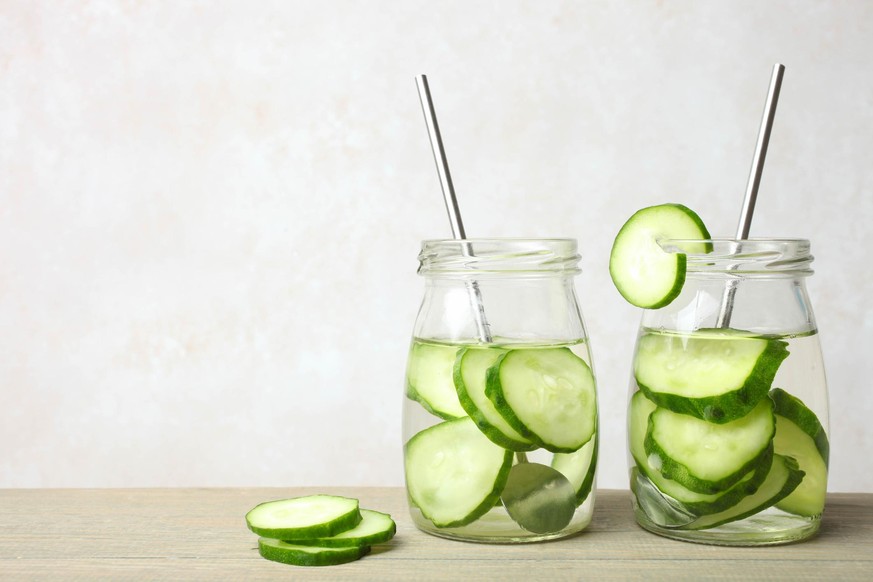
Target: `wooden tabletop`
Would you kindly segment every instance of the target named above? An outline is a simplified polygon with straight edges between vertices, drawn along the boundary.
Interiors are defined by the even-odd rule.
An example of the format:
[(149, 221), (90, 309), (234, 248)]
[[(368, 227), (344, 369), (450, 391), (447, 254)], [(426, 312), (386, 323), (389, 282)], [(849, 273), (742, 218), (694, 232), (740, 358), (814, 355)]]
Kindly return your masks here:
[[(873, 580), (873, 494), (830, 494), (821, 531), (816, 538), (799, 544), (759, 548), (728, 548), (673, 541), (643, 531), (633, 522), (628, 491), (598, 491), (593, 523), (580, 535), (552, 542), (508, 546), (465, 543), (433, 537), (417, 530), (410, 521), (402, 488), (307, 488), (273, 489), (227, 489), (0, 490), (0, 580), (132, 580), (444, 580), (647, 580), (703, 579), (770, 580)], [(320, 492), (360, 498), (362, 506), (391, 513), (399, 526), (396, 537), (356, 563), (308, 569), (263, 560), (258, 556), (256, 537), (245, 527), (244, 514), (258, 502)]]

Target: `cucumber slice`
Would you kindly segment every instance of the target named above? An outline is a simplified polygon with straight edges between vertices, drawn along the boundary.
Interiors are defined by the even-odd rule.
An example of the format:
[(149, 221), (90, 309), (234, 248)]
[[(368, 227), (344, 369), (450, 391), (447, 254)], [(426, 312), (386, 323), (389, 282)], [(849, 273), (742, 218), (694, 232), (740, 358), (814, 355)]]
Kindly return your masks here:
[(800, 483), (804, 475), (793, 458), (780, 455), (774, 455), (770, 471), (764, 482), (753, 495), (749, 495), (735, 505), (721, 512), (701, 517), (685, 527), (696, 530), (713, 528), (731, 522), (740, 520), (758, 513), (772, 506), (789, 495)]
[(762, 338), (734, 330), (706, 329), (686, 335), (652, 332), (640, 337), (634, 362), (634, 373), (637, 384), (650, 400), (661, 407), (714, 423), (727, 423), (745, 416), (766, 396), (781, 363), (788, 355), (787, 343), (780, 340)]
[(358, 525), (351, 529), (330, 537), (305, 539), (283, 540), (291, 544), (313, 546), (328, 548), (358, 546), (367, 546), (382, 543), (391, 539), (396, 531), (396, 524), (388, 514), (366, 509), (361, 509), (362, 520)]
[(776, 433), (774, 439), (775, 451), (779, 454), (790, 456), (797, 460), (799, 467), (805, 474), (803, 481), (792, 493), (776, 504), (779, 509), (793, 514), (812, 517), (820, 515), (824, 509), (827, 483), (829, 444), (826, 433), (815, 414), (798, 399), (778, 387), (769, 394), (775, 403)]
[(481, 433), (472, 419), (466, 417), (461, 419), (446, 421), (422, 431), (411, 438), (405, 446), (405, 470), (408, 494), (413, 504), (438, 527), (457, 527), (471, 523), (489, 511), (495, 504), (506, 482), (512, 462), (513, 453), (497, 446)]
[(563, 348), (532, 348), (511, 350), (504, 354), (488, 369), (486, 394), (510, 426), (527, 439), (551, 452), (560, 453), (574, 453), (592, 438), (596, 427), (596, 393), (594, 377), (589, 366), (569, 349)]
[(458, 352), (454, 367), (454, 382), (461, 405), (485, 435), (493, 442), (501, 447), (515, 451), (531, 451), (537, 447), (513, 429), (495, 408), (486, 395), (486, 371), (506, 351), (498, 348), (475, 348), (471, 347), (462, 349)]
[(649, 465), (658, 468), (665, 478), (674, 480), (692, 491), (709, 494), (722, 493), (743, 479), (749, 472), (757, 469), (769, 459), (775, 427), (772, 402), (766, 397), (745, 417), (723, 424), (715, 424), (660, 408), (651, 413), (644, 445)]
[(594, 437), (575, 453), (558, 453), (554, 454), (551, 466), (563, 474), (576, 489), (576, 505), (578, 506), (585, 502), (592, 490), (596, 468), (599, 445), (599, 431), (596, 431)]
[(452, 346), (423, 343), (415, 340), (411, 348), (407, 368), (407, 388), (406, 393), (409, 398), (418, 402), (429, 412), (443, 419), (452, 419), (467, 416), (458, 399), (453, 380), (453, 369), (458, 347)]
[[(749, 472), (735, 485), (722, 493), (706, 494), (690, 490), (676, 481), (665, 478), (660, 471), (650, 464), (650, 457), (646, 454), (644, 444), (647, 431), (649, 415), (657, 409), (655, 404), (648, 400), (643, 392), (638, 391), (632, 396), (629, 408), (628, 436), (630, 452), (636, 464), (636, 468), (641, 474), (637, 479), (646, 479), (657, 489), (662, 496), (668, 496), (677, 503), (669, 502), (683, 513), (695, 516), (705, 515), (722, 511), (734, 505), (744, 497), (754, 493), (769, 473), (773, 450), (769, 447), (767, 457), (761, 459), (755, 470)], [(657, 464), (660, 458), (652, 456), (651, 461)], [(645, 510), (651, 517), (660, 513)], [(670, 527), (671, 523), (663, 523), (664, 527)], [(664, 503), (657, 499), (653, 503)], [(632, 489), (635, 484), (632, 477)]]
[(282, 563), (303, 566), (325, 566), (342, 564), (357, 560), (370, 552), (370, 546), (356, 546), (333, 548), (299, 545), (275, 539), (260, 537), (258, 543), (260, 555), (266, 559)]
[[(685, 280), (686, 268), (686, 255), (682, 253), (667, 253), (658, 244), (658, 239), (709, 239), (710, 235), (698, 215), (688, 208), (679, 204), (664, 204), (640, 209), (623, 225), (616, 237), (610, 254), (609, 271), (616, 288), (627, 301), (636, 306), (649, 309), (660, 308), (672, 302), (680, 293)], [(711, 252), (711, 243), (703, 243), (693, 246), (688, 251), (700, 253)]]
[(246, 514), (246, 521), (250, 530), (259, 535), (267, 538), (282, 539), (329, 537), (353, 528), (362, 520), (358, 500), (344, 497), (327, 495), (313, 495), (268, 502), (258, 505)]

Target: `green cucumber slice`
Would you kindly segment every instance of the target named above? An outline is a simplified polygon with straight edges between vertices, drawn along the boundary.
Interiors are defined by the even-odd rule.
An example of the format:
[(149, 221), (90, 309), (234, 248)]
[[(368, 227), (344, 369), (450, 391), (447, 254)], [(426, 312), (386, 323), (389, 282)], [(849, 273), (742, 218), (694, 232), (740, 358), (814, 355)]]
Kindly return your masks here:
[(825, 431), (815, 414), (800, 400), (777, 387), (770, 394), (775, 406), (776, 432), (774, 439), (774, 445), (776, 453), (793, 457), (805, 475), (802, 482), (792, 493), (776, 504), (779, 509), (793, 514), (812, 517), (820, 515), (824, 511), (827, 483), (829, 445)]
[(411, 501), (437, 528), (458, 527), (473, 522), (493, 508), (506, 482), (512, 462), (513, 453), (496, 445), (481, 433), (472, 419), (467, 417), (455, 420), (446, 421), (424, 430), (412, 437), (405, 446), (405, 468), (407, 491)]
[(454, 365), (454, 382), (458, 397), (462, 407), (476, 423), (480, 430), (493, 442), (501, 447), (515, 451), (531, 451), (537, 447), (513, 429), (496, 409), (486, 394), (486, 371), (506, 351), (498, 348), (488, 348), (470, 347), (459, 350)]
[(562, 473), (576, 489), (576, 506), (582, 505), (588, 497), (593, 487), (599, 446), (599, 431), (596, 431), (594, 436), (581, 448), (573, 453), (555, 453), (550, 466)]
[(283, 539), (329, 537), (350, 529), (356, 526), (362, 520), (358, 500), (344, 497), (328, 495), (311, 495), (300, 497), (273, 501), (260, 504), (246, 514), (246, 521), (250, 530), (259, 535), (268, 538)]
[(674, 480), (692, 491), (709, 494), (722, 493), (740, 481), (751, 471), (768, 462), (775, 426), (772, 401), (766, 397), (745, 417), (723, 424), (714, 424), (686, 415), (678, 414), (663, 408), (658, 408), (651, 413), (644, 445), (649, 464), (659, 470), (665, 478)]
[[(658, 239), (710, 239), (709, 233), (698, 215), (688, 208), (679, 204), (664, 204), (640, 209), (623, 225), (616, 237), (610, 255), (609, 269), (613, 282), (620, 293), (627, 301), (636, 306), (649, 309), (660, 308), (672, 302), (680, 293), (685, 280), (686, 268), (686, 255), (682, 253), (667, 253), (658, 244)], [(692, 252), (704, 253), (711, 251), (711, 243), (702, 242), (688, 249)]]
[[(773, 450), (769, 447), (767, 457), (761, 459), (755, 470), (749, 472), (736, 484), (722, 493), (706, 494), (690, 490), (676, 481), (664, 477), (661, 472), (650, 464), (650, 457), (646, 454), (644, 444), (648, 427), (649, 417), (657, 408), (655, 404), (646, 398), (644, 392), (638, 391), (633, 395), (629, 406), (628, 429), (629, 448), (637, 469), (641, 475), (637, 479), (646, 479), (663, 495), (668, 496), (677, 502), (673, 504), (683, 513), (698, 516), (705, 515), (722, 511), (734, 505), (744, 497), (754, 493), (769, 473)], [(652, 456), (651, 461), (657, 464), (659, 459)], [(657, 514), (646, 509), (646, 514)], [(668, 522), (663, 526), (670, 527)], [(663, 502), (656, 499), (655, 503)], [(632, 476), (632, 489), (634, 484)]]
[(711, 422), (726, 423), (745, 416), (766, 396), (782, 361), (788, 356), (787, 343), (780, 340), (762, 338), (734, 330), (705, 329), (686, 335), (651, 332), (640, 337), (634, 362), (634, 373), (637, 384), (650, 400), (661, 407)]
[(765, 480), (755, 493), (744, 498), (737, 504), (721, 512), (701, 517), (690, 524), (685, 528), (696, 530), (713, 528), (731, 522), (740, 520), (758, 513), (772, 506), (789, 495), (800, 483), (804, 475), (793, 458), (780, 455), (774, 455), (770, 472)]
[(353, 528), (331, 537), (320, 538), (284, 540), (290, 544), (325, 547), (325, 548), (357, 546), (367, 546), (386, 542), (392, 538), (396, 531), (396, 525), (390, 515), (376, 511), (365, 509), (360, 509), (362, 519), (360, 523)]
[(287, 564), (302, 566), (325, 566), (342, 564), (357, 560), (370, 552), (370, 546), (357, 546), (330, 548), (295, 544), (275, 539), (261, 537), (258, 542), (259, 552), (262, 557), (269, 560)]
[(458, 399), (453, 380), (453, 369), (458, 347), (414, 341), (409, 354), (407, 369), (407, 388), (406, 393), (409, 398), (418, 402), (429, 412), (443, 419), (452, 419), (467, 416)]
[(563, 348), (530, 348), (511, 350), (500, 356), (488, 370), (486, 394), (509, 425), (524, 437), (551, 452), (568, 453), (577, 451), (594, 436), (596, 425), (596, 393), (594, 377), (589, 366), (569, 349)]

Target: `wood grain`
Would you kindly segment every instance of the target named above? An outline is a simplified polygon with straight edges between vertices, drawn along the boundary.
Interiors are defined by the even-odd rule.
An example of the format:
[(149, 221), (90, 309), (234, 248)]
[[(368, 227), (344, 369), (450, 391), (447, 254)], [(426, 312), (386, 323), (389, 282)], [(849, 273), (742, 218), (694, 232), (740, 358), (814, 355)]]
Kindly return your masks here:
[[(873, 580), (873, 494), (830, 494), (820, 535), (805, 543), (762, 548), (727, 548), (672, 541), (643, 531), (634, 523), (627, 491), (599, 491), (592, 525), (578, 536), (552, 542), (509, 546), (464, 543), (436, 538), (416, 530), (408, 515), (402, 488), (307, 488), (273, 489), (236, 489), (0, 490), (0, 580), (340, 580), (581, 580), (674, 580), (678, 579), (771, 580)], [(260, 501), (321, 492), (359, 497), (362, 506), (391, 513), (399, 525), (396, 538), (356, 563), (322, 568), (299, 568), (266, 561), (257, 554), (256, 537), (245, 527), (244, 514)]]

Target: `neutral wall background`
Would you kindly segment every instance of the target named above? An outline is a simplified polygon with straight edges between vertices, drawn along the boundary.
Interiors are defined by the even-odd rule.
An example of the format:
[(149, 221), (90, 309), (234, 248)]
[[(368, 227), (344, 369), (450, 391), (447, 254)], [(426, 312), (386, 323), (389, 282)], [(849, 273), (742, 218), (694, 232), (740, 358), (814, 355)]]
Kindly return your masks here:
[(781, 60), (787, 71), (752, 234), (811, 238), (816, 261), (810, 289), (822, 333), (831, 397), (832, 491), (873, 491), (873, 415), (869, 241), (873, 188), (873, 3), (859, 1), (343, 2), (52, 2), (0, 1), (0, 487), (402, 484), (401, 399), (406, 351), (423, 284), (415, 275), (419, 240), (449, 236), (448, 226), (413, 80), (418, 72), (429, 75), (468, 231), (474, 236), (566, 236), (580, 239), (584, 271), (577, 283), (594, 348), (604, 429), (599, 486), (625, 487), (625, 405), (632, 346), (640, 312), (621, 300), (608, 278), (606, 259), (617, 228), (643, 205), (675, 200), (698, 210), (715, 235), (734, 232), (772, 64)]

